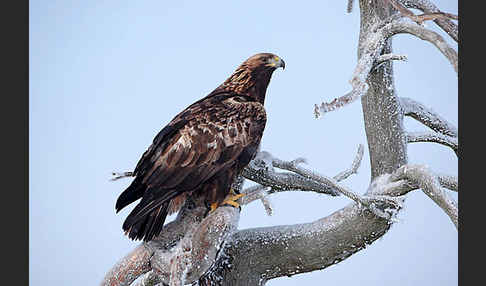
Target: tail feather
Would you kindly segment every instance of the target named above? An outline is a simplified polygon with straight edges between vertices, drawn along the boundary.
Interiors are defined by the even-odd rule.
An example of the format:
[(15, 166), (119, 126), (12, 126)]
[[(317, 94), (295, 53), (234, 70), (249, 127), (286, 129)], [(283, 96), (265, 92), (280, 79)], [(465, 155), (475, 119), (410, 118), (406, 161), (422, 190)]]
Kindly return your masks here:
[[(143, 199), (132, 211), (128, 216), (125, 221), (123, 225), (123, 229), (128, 236), (132, 239), (137, 240), (142, 239), (145, 241), (149, 241), (160, 233), (168, 213), (168, 208), (170, 201), (161, 202), (161, 201), (154, 203), (152, 201), (153, 206), (150, 207), (150, 211), (146, 211), (145, 205)], [(145, 210), (141, 212), (144, 208)]]
[(146, 185), (141, 182), (142, 178), (141, 177), (137, 177), (130, 185), (130, 186), (121, 193), (116, 202), (115, 208), (117, 213), (122, 209), (128, 205), (142, 197), (146, 189)]

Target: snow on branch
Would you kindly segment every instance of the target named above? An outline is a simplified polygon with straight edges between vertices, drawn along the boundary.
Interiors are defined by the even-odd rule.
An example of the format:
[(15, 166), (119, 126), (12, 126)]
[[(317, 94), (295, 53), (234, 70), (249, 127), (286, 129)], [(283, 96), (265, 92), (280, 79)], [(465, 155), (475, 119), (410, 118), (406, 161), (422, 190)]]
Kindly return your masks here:
[(388, 28), (390, 28), (388, 32), (390, 36), (401, 33), (407, 33), (415, 36), (423, 40), (427, 41), (431, 43), (438, 48), (441, 53), (447, 58), (453, 67), (457, 74), (458, 71), (458, 55), (456, 51), (437, 33), (433, 31), (423, 27), (415, 23), (406, 21), (393, 21)]
[(261, 158), (267, 154), (267, 152), (260, 152), (257, 156), (247, 167), (242, 170), (242, 176), (263, 186), (270, 187), (272, 189), (268, 192), (292, 191), (294, 190), (309, 191), (336, 196), (340, 195), (332, 187), (309, 179), (295, 173), (283, 172), (275, 172), (271, 161), (267, 162)]
[(153, 252), (146, 248), (142, 244), (138, 246), (124, 257), (120, 261), (114, 265), (110, 271), (108, 271), (100, 285), (103, 286), (128, 286), (134, 281), (141, 275), (151, 270), (150, 263), (150, 259), (153, 254)]
[[(249, 285), (263, 285), (270, 279), (318, 270), (336, 264), (362, 249), (383, 235), (390, 226), (390, 221), (375, 215), (367, 208), (362, 208), (357, 204), (352, 204), (314, 222), (308, 223), (257, 228), (241, 230), (233, 234), (223, 251), (231, 258), (231, 267), (213, 269), (215, 275), (224, 273), (226, 278), (238, 279), (241, 275), (241, 269), (251, 269), (251, 273), (244, 272), (242, 276), (251, 279)], [(379, 176), (373, 180), (364, 196), (374, 197), (402, 196), (413, 190), (420, 188), (440, 206), (446, 211), (457, 226), (457, 206), (440, 188), (440, 179), (426, 167), (417, 165), (404, 165), (391, 174), (386, 174)], [(276, 165), (288, 166), (293, 169), (292, 162), (280, 162)], [(255, 261), (265, 261), (256, 264)]]
[[(341, 172), (331, 179), (298, 166), (305, 160), (299, 159), (288, 162), (274, 158), (267, 152), (262, 152), (257, 159), (270, 164), (274, 167), (290, 171), (299, 176), (344, 193), (359, 202), (313, 223), (236, 231), (239, 218), (239, 210), (232, 207), (221, 207), (206, 216), (206, 207), (200, 202), (187, 202), (174, 221), (166, 225), (163, 231), (155, 240), (140, 245), (112, 268), (101, 285), (120, 286), (128, 285), (141, 276), (136, 286), (153, 285), (180, 285), (203, 278), (211, 281), (218, 278), (218, 271), (229, 271), (234, 268), (241, 270), (238, 265), (250, 255), (255, 262), (265, 258), (267, 269), (243, 268), (252, 270), (245, 277), (257, 276), (267, 278), (282, 275), (290, 275), (324, 268), (340, 261), (363, 248), (386, 232), (387, 227), (375, 219), (377, 218), (392, 222), (392, 210), (400, 207), (402, 196), (419, 187), (454, 217), (454, 202), (449, 200), (440, 189), (440, 185), (457, 189), (457, 178), (445, 175), (438, 176), (421, 166), (403, 166), (392, 174), (386, 174), (375, 179), (363, 197), (357, 195), (336, 183), (355, 173), (359, 166), (363, 155), (363, 146), (360, 144), (356, 157), (348, 170)], [(326, 258), (304, 265), (285, 262), (288, 252), (278, 254), (283, 245), (295, 255), (314, 257), (317, 253)], [(265, 198), (269, 187), (258, 185), (243, 190), (247, 195), (240, 200), (254, 196), (253, 200)], [(272, 263), (287, 266), (280, 268), (278, 273), (269, 272), (276, 268), (267, 268)], [(349, 242), (349, 230), (353, 233), (353, 240)], [(364, 210), (369, 210), (373, 216), (365, 215)], [(252, 257), (252, 251), (261, 251)], [(318, 248), (313, 244), (322, 242)], [(369, 206), (362, 209), (362, 205)], [(229, 256), (232, 260), (227, 262)], [(238, 254), (233, 251), (243, 252)]]
[[(286, 170), (294, 172), (302, 176), (330, 186), (331, 186), (339, 192), (357, 203), (368, 208), (377, 216), (387, 219), (391, 219), (396, 212), (395, 211), (401, 208), (402, 200), (393, 197), (383, 196), (367, 196), (363, 197), (353, 192), (346, 187), (339, 185), (337, 181), (333, 178), (330, 178), (303, 167), (299, 165), (300, 161), (283, 161), (275, 158), (273, 161), (274, 166)], [(392, 212), (387, 213), (377, 207), (379, 206)]]
[[(433, 3), (427, 0), (402, 0), (403, 5), (409, 8), (417, 9), (427, 14), (442, 13)], [(458, 25), (453, 22), (450, 19), (438, 18), (433, 21), (453, 39), (457, 42), (459, 41), (458, 34)], [(456, 15), (455, 19), (458, 19)], [(443, 13), (446, 14), (448, 13)]]
[(404, 6), (400, 1), (394, 0), (387, 0), (385, 1), (389, 3), (396, 9), (404, 16), (409, 18), (418, 24), (422, 24), (423, 22), (428, 20), (445, 19), (451, 19), (458, 20), (458, 16), (453, 14), (440, 12), (440, 11), (422, 14), (423, 15), (416, 15), (411, 11)]
[(379, 56), (378, 57), (375, 62), (375, 64), (372, 70), (377, 68), (384, 63), (391, 60), (406, 61), (408, 60), (407, 57), (408, 56), (395, 54), (389, 53), (391, 54), (383, 54)]
[(450, 137), (457, 137), (458, 133), (457, 128), (432, 110), (428, 108), (422, 104), (412, 99), (404, 97), (400, 97), (399, 101), (405, 116), (411, 117), (425, 125), (435, 131)]
[[(219, 255), (219, 251), (226, 241), (228, 237), (236, 230), (239, 219), (239, 209), (229, 206), (222, 206), (207, 215), (201, 222), (195, 221), (190, 222), (182, 239), (178, 240), (176, 245), (169, 248), (163, 248), (157, 240), (149, 242), (148, 246), (155, 251), (150, 261), (155, 275), (146, 275), (142, 280), (146, 285), (149, 281), (158, 282), (162, 282), (171, 286), (181, 286), (195, 281), (201, 277), (212, 265)], [(164, 229), (165, 234), (169, 232)], [(203, 205), (198, 208), (205, 208)]]
[[(279, 168), (285, 170), (289, 170), (281, 167), (282, 160), (273, 157), (270, 153), (264, 151), (258, 153), (256, 157), (243, 173), (248, 175), (246, 178), (255, 182), (259, 183), (259, 185), (253, 186), (242, 191), (247, 194), (238, 201), (242, 204), (247, 204), (259, 199), (264, 200), (268, 195), (279, 192), (288, 191), (310, 191), (320, 193), (335, 195), (339, 195), (338, 191), (334, 189), (334, 185), (329, 185), (320, 181), (309, 178), (297, 173), (279, 172), (275, 172), (273, 167)], [(356, 174), (363, 158), (364, 148), (362, 144), (359, 144), (357, 153), (350, 167), (333, 177), (334, 181), (338, 182), (346, 179), (353, 174)], [(300, 163), (306, 161), (300, 158), (292, 161), (294, 163)], [(270, 206), (265, 206), (268, 202), (263, 201), (265, 208)], [(254, 169), (257, 164), (258, 168)]]
[(458, 224), (458, 204), (441, 189), (441, 185), (438, 178), (428, 167), (421, 165), (404, 165), (395, 171), (392, 175), (392, 179), (396, 181), (403, 179), (407, 179), (417, 184), (422, 191), (430, 197), (440, 208), (444, 210), (454, 224), (457, 230)]
[(456, 176), (446, 175), (442, 174), (444, 175), (437, 175), (439, 182), (441, 186), (453, 191), (458, 192), (458, 179)]
[(366, 81), (369, 74), (376, 65), (386, 44), (386, 40), (394, 35), (402, 33), (407, 33), (429, 42), (436, 46), (439, 50), (449, 61), (457, 74), (458, 70), (458, 56), (456, 51), (448, 45), (446, 41), (437, 33), (421, 26), (416, 23), (410, 21), (406, 21), (401, 15), (393, 15), (386, 20), (381, 22), (370, 32), (368, 37), (364, 41), (362, 51), (356, 67), (351, 78), (350, 83), (352, 86), (352, 90), (343, 96), (339, 97), (328, 103), (323, 101), (320, 105), (315, 104), (314, 113), (317, 119), (324, 113), (334, 110), (351, 103), (363, 96), (367, 92), (369, 87)]
[(408, 132), (406, 135), (407, 141), (408, 143), (427, 142), (437, 143), (451, 148), (458, 156), (458, 142), (457, 138), (452, 137), (444, 135), (434, 132)]
[(339, 182), (345, 179), (346, 179), (353, 174), (356, 174), (362, 160), (364, 152), (364, 146), (361, 144), (359, 144), (356, 156), (351, 165), (350, 168), (341, 172), (332, 178), (336, 181)]

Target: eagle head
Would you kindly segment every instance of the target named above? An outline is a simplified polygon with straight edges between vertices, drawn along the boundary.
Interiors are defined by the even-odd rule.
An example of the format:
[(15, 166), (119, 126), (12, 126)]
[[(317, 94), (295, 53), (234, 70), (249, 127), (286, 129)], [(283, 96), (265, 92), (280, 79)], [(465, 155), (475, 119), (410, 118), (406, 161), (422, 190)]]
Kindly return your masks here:
[(285, 68), (285, 63), (283, 59), (276, 55), (271, 53), (259, 53), (250, 57), (242, 63), (226, 81), (222, 84), (221, 89), (233, 91), (238, 94), (246, 95), (254, 98), (263, 103), (265, 96), (266, 90), (273, 72), (280, 67)]
[(259, 70), (260, 72), (268, 71), (272, 72), (276, 69), (280, 67), (285, 68), (285, 63), (283, 59), (276, 55), (271, 53), (260, 53), (252, 56), (243, 62), (241, 66), (245, 66), (255, 71)]

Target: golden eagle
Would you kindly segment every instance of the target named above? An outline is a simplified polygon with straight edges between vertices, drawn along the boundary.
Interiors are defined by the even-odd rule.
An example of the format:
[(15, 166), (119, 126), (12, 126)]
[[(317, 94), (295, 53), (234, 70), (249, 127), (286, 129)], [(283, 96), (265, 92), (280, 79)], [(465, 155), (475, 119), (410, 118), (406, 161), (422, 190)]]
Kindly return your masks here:
[(179, 210), (189, 195), (204, 196), (207, 203), (213, 209), (225, 203), (238, 206), (234, 200), (240, 196), (230, 195), (231, 186), (239, 172), (255, 157), (266, 123), (266, 115), (264, 105), (266, 90), (273, 72), (280, 67), (285, 68), (285, 62), (279, 57), (270, 53), (259, 53), (249, 58), (241, 64), (229, 78), (208, 95), (192, 104), (180, 113), (155, 136), (152, 144), (139, 160), (133, 173), (135, 178), (126, 190), (118, 197), (115, 208), (117, 212), (138, 199), (142, 198), (123, 223), (123, 230), (131, 239), (148, 241), (160, 233), (167, 215)]

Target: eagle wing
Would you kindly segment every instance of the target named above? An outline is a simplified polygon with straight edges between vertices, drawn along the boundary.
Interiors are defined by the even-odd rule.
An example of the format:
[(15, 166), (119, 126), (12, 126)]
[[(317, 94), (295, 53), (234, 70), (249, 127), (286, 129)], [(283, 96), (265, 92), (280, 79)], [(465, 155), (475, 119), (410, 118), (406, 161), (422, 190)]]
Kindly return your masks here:
[(120, 196), (115, 207), (119, 210), (142, 196), (142, 200), (127, 218), (127, 223), (131, 216), (134, 221), (140, 219), (181, 193), (194, 190), (217, 173), (237, 164), (237, 169), (245, 167), (255, 154), (261, 139), (266, 121), (266, 116), (263, 105), (246, 97), (227, 93), (223, 93), (216, 96), (209, 96), (193, 104), (174, 118), (155, 138), (152, 144), (144, 154), (138, 163), (134, 171), (136, 177), (130, 186)]

